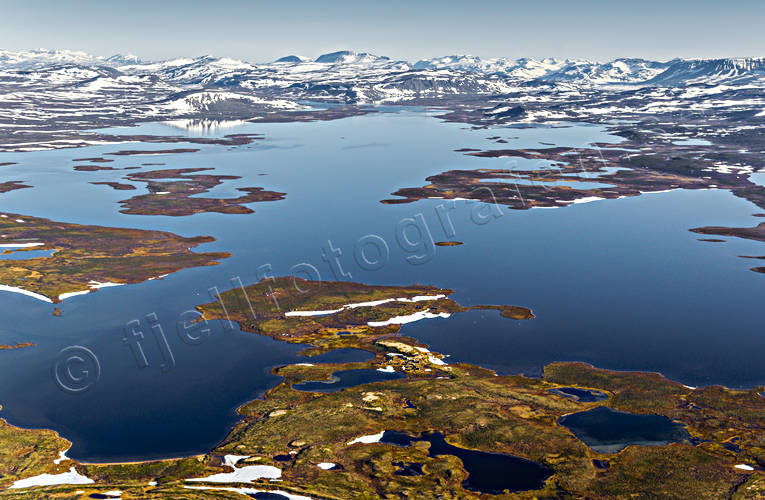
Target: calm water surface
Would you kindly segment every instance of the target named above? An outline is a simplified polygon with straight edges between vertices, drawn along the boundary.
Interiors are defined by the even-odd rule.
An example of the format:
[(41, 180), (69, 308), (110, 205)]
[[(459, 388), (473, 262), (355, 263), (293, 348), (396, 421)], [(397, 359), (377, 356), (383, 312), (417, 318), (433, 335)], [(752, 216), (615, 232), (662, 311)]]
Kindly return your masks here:
[[(213, 235), (217, 241), (198, 247), (198, 251), (228, 251), (234, 255), (217, 266), (185, 270), (144, 284), (108, 288), (61, 303), (62, 316), (54, 318), (52, 305), (18, 294), (0, 292), (0, 343), (35, 342), (38, 347), (0, 352), (0, 415), (19, 426), (55, 428), (74, 443), (70, 457), (98, 461), (157, 458), (204, 452), (221, 440), (237, 419), (235, 408), (280, 382), (270, 371), (279, 364), (316, 361), (299, 355), (301, 348), (212, 323), (210, 340), (197, 345), (186, 344), (176, 332), (179, 315), (210, 299), (209, 288), (228, 289), (237, 276), (247, 285), (266, 274), (285, 275), (298, 263), (311, 263), (325, 279), (347, 279), (375, 284), (427, 283), (456, 290), (453, 297), (463, 304), (513, 304), (531, 307), (538, 318), (521, 322), (501, 318), (496, 311), (477, 311), (405, 325), (402, 332), (429, 344), (449, 361), (469, 361), (507, 373), (539, 374), (543, 365), (554, 360), (583, 360), (605, 368), (657, 371), (691, 386), (718, 383), (745, 388), (765, 382), (763, 297), (765, 276), (748, 271), (753, 262), (736, 256), (765, 254), (763, 243), (731, 239), (725, 244), (703, 243), (687, 229), (705, 225), (754, 226), (759, 208), (724, 191), (680, 191), (545, 210), (512, 211), (504, 208), (494, 217), (485, 205), (463, 201), (445, 204), (455, 231), (439, 221), (440, 199), (391, 206), (378, 203), (400, 187), (424, 186), (426, 177), (452, 169), (543, 167), (545, 162), (471, 157), (452, 151), (459, 148), (540, 147), (540, 141), (568, 147), (618, 139), (596, 126), (568, 124), (564, 127), (471, 129), (462, 125), (443, 123), (423, 113), (382, 113), (328, 122), (244, 125), (215, 133), (264, 133), (265, 140), (239, 147), (201, 146), (198, 153), (114, 158), (113, 167), (166, 163), (141, 169), (213, 167), (216, 173), (243, 176), (213, 189), (211, 196), (238, 196), (237, 187), (257, 186), (288, 193), (284, 201), (250, 204), (256, 213), (245, 215), (200, 214), (188, 217), (120, 215), (118, 201), (147, 191), (143, 182), (136, 191), (116, 191), (90, 181), (120, 181), (127, 171), (76, 172), (72, 160), (125, 149), (163, 149), (187, 146), (176, 144), (125, 144), (19, 154), (0, 154), (0, 162), (14, 161), (20, 164), (0, 168), (3, 180), (20, 180), (35, 187), (1, 195), (3, 211), (75, 223), (165, 230), (186, 236)], [(89, 348), (98, 359), (102, 374), (95, 385), (80, 395), (60, 391), (50, 373), (60, 350), (74, 344)], [(354, 258), (354, 245), (366, 235), (378, 235), (389, 245), (389, 258), (377, 269), (363, 269)], [(401, 221), (428, 231), (434, 241), (460, 240), (463, 246), (437, 247), (427, 244), (402, 249), (395, 235)], [(147, 337), (148, 367), (140, 368), (122, 340), (125, 324), (139, 319)], [(169, 343), (172, 359), (153, 342), (147, 315), (155, 313)], [(159, 124), (116, 130), (120, 133), (184, 134), (182, 130)], [(342, 273), (322, 260), (322, 252), (331, 254), (331, 247), (341, 251)], [(499, 145), (485, 138), (498, 135), (509, 141)], [(417, 230), (409, 227), (410, 239), (417, 243)], [(415, 266), (406, 258), (419, 257)], [(346, 360), (342, 352), (333, 362)]]
[(414, 442), (425, 441), (429, 443), (428, 454), (432, 457), (451, 455), (459, 458), (469, 477), (462, 483), (466, 489), (491, 494), (500, 494), (506, 490), (513, 492), (538, 489), (544, 485), (544, 481), (552, 474), (552, 470), (531, 461), (507, 454), (485, 452), (457, 447), (448, 443), (440, 432), (427, 432), (418, 437), (395, 431), (385, 431), (380, 442), (404, 447), (409, 446)]
[(587, 411), (575, 413), (561, 417), (558, 422), (573, 432), (577, 437), (594, 450), (600, 453), (616, 453), (630, 445), (655, 446), (678, 442), (688, 442), (692, 438), (683, 424), (673, 421), (665, 416), (636, 414), (618, 411), (604, 406), (600, 406)]

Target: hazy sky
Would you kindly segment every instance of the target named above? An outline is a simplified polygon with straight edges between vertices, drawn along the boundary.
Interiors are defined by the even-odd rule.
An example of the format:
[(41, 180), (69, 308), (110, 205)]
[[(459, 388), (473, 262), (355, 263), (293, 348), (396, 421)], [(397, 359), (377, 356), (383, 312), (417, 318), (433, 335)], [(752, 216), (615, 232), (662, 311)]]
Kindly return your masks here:
[(0, 49), (23, 50), (41, 47), (80, 50), (99, 55), (130, 52), (148, 59), (205, 55), (228, 56), (256, 62), (267, 61), (289, 54), (314, 56), (335, 50), (348, 49), (409, 60), (444, 55), (467, 53), (484, 57), (543, 57), (605, 59), (635, 56), (648, 58), (754, 56), (765, 56), (765, 2), (760, 0), (696, 1), (651, 0), (633, 1), (468, 1), (339, 1), (153, 0), (0, 0)]

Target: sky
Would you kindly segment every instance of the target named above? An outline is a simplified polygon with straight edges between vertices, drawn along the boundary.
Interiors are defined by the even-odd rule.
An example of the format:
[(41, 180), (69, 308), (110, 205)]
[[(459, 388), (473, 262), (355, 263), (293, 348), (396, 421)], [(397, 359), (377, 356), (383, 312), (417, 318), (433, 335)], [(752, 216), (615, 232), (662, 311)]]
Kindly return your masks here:
[(638, 2), (539, 0), (535, 1), (489, 0), (354, 1), (161, 0), (99, 1), (91, 0), (0, 0), (0, 49), (23, 50), (38, 48), (81, 50), (96, 55), (131, 53), (150, 60), (203, 55), (223, 56), (263, 63), (290, 54), (314, 57), (327, 52), (346, 49), (409, 60), (456, 54), (470, 54), (482, 57), (546, 57), (609, 60), (619, 57), (639, 57), (654, 59), (765, 56), (765, 1), (755, 0), (708, 1), (642, 0)]

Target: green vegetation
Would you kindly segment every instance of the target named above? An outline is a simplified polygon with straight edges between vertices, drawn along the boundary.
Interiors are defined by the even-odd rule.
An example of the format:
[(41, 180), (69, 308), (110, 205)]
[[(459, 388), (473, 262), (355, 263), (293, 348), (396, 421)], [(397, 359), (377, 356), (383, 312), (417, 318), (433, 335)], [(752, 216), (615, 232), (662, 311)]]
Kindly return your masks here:
[(53, 461), (59, 457), (59, 453), (66, 450), (71, 446), (69, 442), (59, 437), (55, 432), (47, 430), (27, 430), (12, 426), (0, 418), (0, 488), (5, 487), (20, 479), (44, 473), (53, 471), (57, 468)]
[(167, 232), (61, 223), (41, 218), (5, 213), (0, 215), (0, 233), (3, 237), (3, 242), (16, 243), (38, 242), (43, 244), (29, 248), (37, 250), (57, 250), (51, 256), (21, 260), (0, 260), (0, 283), (47, 296), (55, 303), (60, 294), (89, 290), (92, 282), (105, 283), (136, 283), (191, 267), (216, 264), (216, 260), (228, 257), (229, 253), (194, 253), (189, 249), (214, 239), (206, 236), (187, 238)]
[[(430, 286), (376, 286), (348, 282), (310, 281), (294, 277), (284, 277), (271, 280), (264, 280), (241, 289), (234, 289), (221, 294), (218, 301), (196, 306), (206, 320), (221, 319), (235, 321), (245, 330), (286, 341), (311, 344), (323, 350), (367, 344), (377, 336), (398, 333), (401, 324), (371, 327), (370, 323), (382, 323), (396, 317), (406, 317), (414, 314), (447, 315), (474, 309), (497, 309), (505, 317), (515, 319), (529, 319), (535, 317), (530, 309), (519, 306), (480, 305), (464, 307), (447, 298), (454, 291)], [(292, 314), (311, 311), (329, 313), (309, 316), (298, 316)], [(376, 303), (373, 305), (361, 306), (366, 303)]]

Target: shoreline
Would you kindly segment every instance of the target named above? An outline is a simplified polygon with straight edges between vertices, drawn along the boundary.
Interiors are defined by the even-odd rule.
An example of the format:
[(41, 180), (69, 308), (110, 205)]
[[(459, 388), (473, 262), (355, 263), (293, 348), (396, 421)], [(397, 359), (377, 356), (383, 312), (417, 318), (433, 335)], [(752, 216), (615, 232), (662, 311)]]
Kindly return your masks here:
[[(282, 364), (271, 367), (270, 373), (283, 379), (271, 389), (266, 391), (262, 398), (249, 399), (234, 407), (234, 414), (241, 417), (228, 429), (225, 437), (212, 448), (196, 453), (151, 459), (102, 462), (94, 461), (81, 461), (68, 457), (67, 459), (81, 465), (92, 466), (114, 466), (166, 462), (194, 458), (204, 457), (219, 446), (226, 442), (231, 433), (244, 419), (240, 410), (253, 402), (267, 400), (271, 392), (279, 388), (286, 378), (275, 373), (278, 369), (289, 366), (293, 366), (295, 364)], [(719, 384), (692, 387), (668, 378), (659, 372), (653, 371), (631, 370), (616, 370), (598, 367), (588, 362), (565, 360), (558, 360), (545, 364), (543, 369), (554, 364), (580, 364), (598, 370), (616, 374), (656, 375), (669, 382), (680, 386), (690, 391), (717, 387), (727, 390), (739, 392), (745, 392), (751, 390), (761, 389), (765, 390), (765, 383), (742, 389), (734, 388)], [(49, 431), (54, 433), (60, 438), (72, 444), (69, 440), (55, 429), (27, 427), (8, 422), (6, 418), (0, 417), (0, 419), (9, 425), (27, 431)], [(522, 373), (514, 374), (499, 374), (494, 370), (468, 363), (459, 363), (478, 368), (492, 373), (496, 376), (519, 377), (538, 380), (544, 380), (543, 376), (530, 376)], [(387, 381), (379, 381), (372, 384), (383, 384)], [(394, 334), (393, 338), (403, 336)], [(563, 388), (567, 385), (556, 384)], [(328, 365), (339, 363), (326, 363)], [(4, 407), (0, 406), (0, 411)]]

